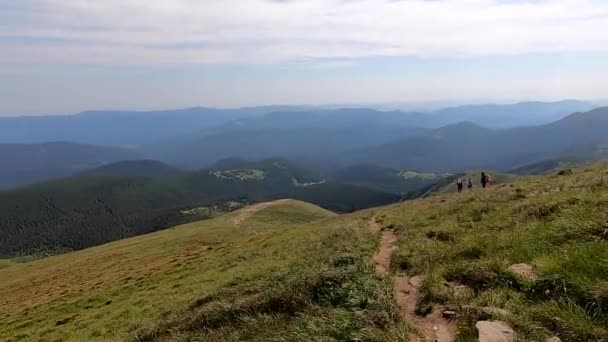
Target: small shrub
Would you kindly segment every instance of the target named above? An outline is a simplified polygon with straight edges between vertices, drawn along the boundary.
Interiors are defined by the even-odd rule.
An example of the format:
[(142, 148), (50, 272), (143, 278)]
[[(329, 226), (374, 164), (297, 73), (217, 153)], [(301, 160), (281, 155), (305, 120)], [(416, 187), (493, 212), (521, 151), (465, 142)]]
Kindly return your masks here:
[(524, 190), (520, 188), (516, 188), (515, 190), (515, 194), (513, 195), (512, 199), (515, 200), (525, 199), (526, 197)]
[(476, 246), (472, 246), (470, 247), (465, 248), (457, 254), (459, 255), (457, 256), (470, 260), (478, 259), (485, 255), (484, 251), (480, 248)]
[(584, 297), (580, 288), (559, 276), (555, 276), (538, 279), (532, 284), (526, 292), (528, 297), (535, 300), (547, 300), (551, 299), (553, 300), (565, 298), (572, 298), (576, 297), (580, 298)]
[(541, 219), (550, 217), (556, 214), (560, 211), (560, 207), (557, 203), (552, 205), (545, 205), (535, 206), (527, 210), (527, 214), (529, 217)]
[(443, 304), (448, 301), (449, 297), (444, 286), (441, 278), (436, 275), (430, 275), (425, 278), (421, 287), (420, 288), (415, 311), (417, 315), (424, 316), (432, 313), (434, 303)]
[(603, 281), (593, 286), (589, 292), (590, 300), (588, 300), (587, 308), (590, 312), (592, 317), (604, 316), (608, 315), (608, 281)]
[(512, 288), (516, 290), (521, 290), (523, 287), (521, 280), (511, 273), (496, 265), (479, 263), (472, 263), (474, 264), (459, 265), (454, 267), (446, 272), (446, 279), (449, 281), (454, 281), (467, 286), (471, 287), (474, 291), (479, 292), (496, 287), (501, 287)]
[(426, 236), (430, 239), (431, 239), (444, 242), (453, 242), (457, 241), (453, 234), (443, 231), (430, 231), (426, 233)]
[(406, 271), (412, 268), (412, 263), (410, 259), (410, 255), (398, 252), (398, 253), (393, 254), (392, 258), (391, 259), (391, 264), (392, 268), (397, 270)]
[(333, 258), (331, 264), (335, 267), (344, 267), (356, 264), (359, 258), (353, 255), (345, 254), (344, 255), (340, 255)]
[(477, 223), (482, 221), (484, 216), (490, 213), (493, 210), (489, 207), (482, 207), (484, 208), (475, 209), (471, 214), (471, 219), (472, 221)]

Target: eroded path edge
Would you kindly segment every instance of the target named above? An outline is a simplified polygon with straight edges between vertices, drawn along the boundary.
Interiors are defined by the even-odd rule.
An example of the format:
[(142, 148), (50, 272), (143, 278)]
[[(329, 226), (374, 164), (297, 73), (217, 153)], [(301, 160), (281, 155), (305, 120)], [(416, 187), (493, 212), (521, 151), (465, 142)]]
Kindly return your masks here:
[[(438, 342), (451, 342), (455, 340), (456, 329), (453, 323), (442, 317), (442, 310), (436, 307), (431, 314), (423, 317), (416, 314), (416, 305), (422, 277), (412, 277), (397, 275), (392, 275), (394, 286), (394, 298), (405, 320), (414, 326), (421, 336), (411, 339), (411, 341)], [(393, 251), (397, 248), (398, 237), (393, 230), (382, 230), (382, 227), (373, 216), (368, 222), (368, 227), (371, 232), (376, 234), (381, 233), (380, 245), (373, 258), (376, 272), (381, 277), (391, 276), (390, 268)]]

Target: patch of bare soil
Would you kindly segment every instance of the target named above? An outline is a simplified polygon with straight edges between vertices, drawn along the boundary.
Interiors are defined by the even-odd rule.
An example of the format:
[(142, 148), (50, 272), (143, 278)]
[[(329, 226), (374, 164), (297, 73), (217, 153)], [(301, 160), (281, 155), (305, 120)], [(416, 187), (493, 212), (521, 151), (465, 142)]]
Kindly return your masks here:
[[(454, 324), (447, 319), (443, 317), (443, 308), (438, 306), (433, 308), (433, 310), (430, 314), (423, 317), (416, 314), (416, 304), (419, 293), (420, 277), (413, 277), (393, 275), (395, 301), (401, 309), (404, 319), (413, 325), (420, 335), (410, 340), (414, 342), (451, 342), (455, 340), (456, 332), (456, 328)], [(377, 274), (384, 277), (390, 274), (390, 266), (392, 253), (395, 248), (398, 239), (394, 231), (390, 230), (385, 230), (382, 234), (379, 248), (373, 258)], [(370, 231), (377, 233), (382, 230), (380, 224), (373, 218), (367, 223)]]

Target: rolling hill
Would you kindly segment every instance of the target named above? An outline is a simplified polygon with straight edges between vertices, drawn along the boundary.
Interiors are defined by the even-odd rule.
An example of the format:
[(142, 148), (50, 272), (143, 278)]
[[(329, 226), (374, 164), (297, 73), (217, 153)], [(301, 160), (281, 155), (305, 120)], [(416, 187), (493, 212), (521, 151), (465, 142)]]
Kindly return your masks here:
[(194, 172), (179, 172), (157, 177), (140, 176), (134, 177), (100, 174), (84, 175), (8, 191), (0, 192), (0, 232), (3, 238), (0, 242), (0, 255), (5, 256), (52, 254), (85, 248), (107, 242), (151, 232), (179, 224), (212, 217), (219, 213), (232, 210), (248, 203), (262, 202), (285, 197), (303, 199), (334, 211), (351, 211), (398, 201), (400, 196), (357, 186), (325, 182), (316, 175), (285, 160), (273, 159), (260, 162), (250, 162), (245, 165), (249, 168), (231, 169), (211, 169)]
[(310, 204), (286, 199), (250, 206), (230, 214), (71, 253), (23, 263), (8, 260), (0, 264), (0, 318), (7, 323), (0, 325), (0, 339), (51, 340), (129, 340), (140, 341), (345, 340), (402, 341), (444, 338), (460, 341), (474, 341), (487, 326), (500, 326), (499, 332), (524, 341), (546, 341), (553, 336), (565, 341), (607, 341), (608, 265), (607, 214), (604, 209), (608, 199), (608, 164), (576, 169), (570, 174), (520, 178), (511, 183), (460, 194), (443, 194), (339, 216)]
[(0, 189), (12, 187), (53, 179), (71, 176), (85, 170), (122, 160), (139, 158), (138, 154), (133, 151), (119, 148), (77, 144), (65, 142), (51, 142), (53, 143), (29, 144), (0, 144)]
[[(123, 340), (146, 341), (160, 340), (207, 341), (268, 340), (287, 335), (298, 336), (302, 340), (313, 340), (319, 337), (342, 339), (353, 337), (384, 339), (400, 336), (400, 326), (392, 316), (386, 316), (394, 307), (382, 281), (374, 277), (372, 269), (367, 267), (368, 259), (375, 247), (375, 236), (369, 233), (364, 225), (345, 227), (347, 220), (333, 220), (333, 214), (312, 205), (295, 201), (280, 201), (262, 206), (255, 206), (221, 217), (81, 251), (0, 269), (0, 320), (0, 339), (51, 340)], [(28, 298), (28, 305), (23, 305), (23, 298)]]

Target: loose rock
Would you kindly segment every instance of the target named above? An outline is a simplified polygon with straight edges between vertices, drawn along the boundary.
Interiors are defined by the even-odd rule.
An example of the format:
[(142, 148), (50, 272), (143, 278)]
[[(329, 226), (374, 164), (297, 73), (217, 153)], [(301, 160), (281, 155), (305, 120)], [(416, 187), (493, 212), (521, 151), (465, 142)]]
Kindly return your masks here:
[(533, 280), (537, 278), (537, 276), (535, 272), (533, 267), (528, 264), (522, 263), (520, 264), (516, 264), (512, 265), (507, 269), (510, 271), (515, 274), (516, 274), (521, 277), (528, 280)]
[(511, 327), (507, 323), (500, 321), (478, 321), (475, 326), (478, 332), (478, 338), (479, 342), (513, 342), (515, 339), (515, 333)]
[(421, 287), (424, 280), (424, 276), (414, 276), (409, 279), (409, 284), (414, 287), (416, 288), (420, 288)]

